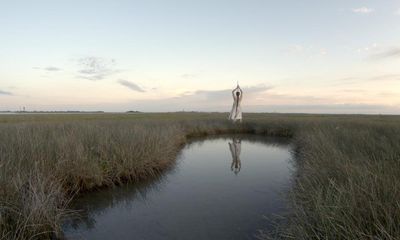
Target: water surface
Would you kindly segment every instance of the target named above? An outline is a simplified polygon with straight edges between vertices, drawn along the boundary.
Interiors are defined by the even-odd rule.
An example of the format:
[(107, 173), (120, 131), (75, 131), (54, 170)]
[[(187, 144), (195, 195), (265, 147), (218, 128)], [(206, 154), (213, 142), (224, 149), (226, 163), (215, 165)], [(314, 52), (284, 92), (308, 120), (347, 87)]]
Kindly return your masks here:
[(83, 209), (81, 216), (67, 221), (64, 226), (65, 238), (70, 239), (141, 239), (145, 240), (162, 239), (254, 239), (260, 229), (267, 229), (273, 226), (266, 218), (270, 218), (276, 214), (282, 214), (287, 210), (284, 194), (290, 184), (290, 162), (291, 158), (290, 147), (284, 139), (273, 138), (251, 135), (237, 135), (197, 140), (187, 145), (182, 151), (174, 167), (158, 178), (137, 184), (109, 189), (87, 194), (77, 199), (72, 206), (77, 209)]

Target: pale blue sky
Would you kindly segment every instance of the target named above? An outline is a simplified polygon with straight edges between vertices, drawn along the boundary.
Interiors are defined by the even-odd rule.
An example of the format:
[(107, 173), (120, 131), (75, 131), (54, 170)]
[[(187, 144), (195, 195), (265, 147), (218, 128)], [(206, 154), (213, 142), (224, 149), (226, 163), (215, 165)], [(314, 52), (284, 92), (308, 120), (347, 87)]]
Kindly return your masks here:
[(37, 1), (16, 1), (1, 1), (0, 15), (0, 110), (16, 110), (22, 105), (31, 110), (99, 110), (114, 111), (137, 110), (145, 111), (206, 110), (228, 111), (231, 101), (228, 89), (233, 88), (238, 80), (245, 90), (244, 110), (253, 111), (387, 113), (400, 113), (400, 1), (240, 1)]

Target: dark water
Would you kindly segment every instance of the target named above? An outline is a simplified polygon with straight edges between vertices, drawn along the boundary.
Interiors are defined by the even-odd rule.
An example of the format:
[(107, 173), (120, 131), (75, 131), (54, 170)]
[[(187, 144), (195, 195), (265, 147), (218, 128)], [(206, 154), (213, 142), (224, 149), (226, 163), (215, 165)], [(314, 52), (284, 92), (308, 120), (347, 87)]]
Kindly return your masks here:
[(287, 209), (284, 194), (290, 185), (290, 161), (292, 157), (290, 153), (290, 147), (285, 140), (265, 137), (244, 135), (237, 135), (214, 138), (208, 138), (192, 142), (185, 147), (180, 155), (175, 167), (157, 179), (134, 185), (130, 185), (88, 194), (74, 201), (73, 207), (84, 210), (79, 218), (68, 220), (64, 226), (65, 238), (70, 239), (189, 239), (254, 239), (260, 229), (267, 229), (273, 226), (266, 218), (285, 213)]

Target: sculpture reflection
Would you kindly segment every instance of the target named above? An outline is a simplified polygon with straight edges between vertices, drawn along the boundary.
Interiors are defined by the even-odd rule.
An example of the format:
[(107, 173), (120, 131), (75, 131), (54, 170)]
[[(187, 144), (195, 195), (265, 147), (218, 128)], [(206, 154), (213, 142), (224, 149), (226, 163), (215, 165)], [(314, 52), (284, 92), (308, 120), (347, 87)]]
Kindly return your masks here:
[(240, 172), (241, 168), (241, 162), (240, 158), (241, 148), (241, 139), (233, 137), (232, 142), (229, 142), (229, 147), (232, 157), (231, 171), (233, 171), (236, 175)]

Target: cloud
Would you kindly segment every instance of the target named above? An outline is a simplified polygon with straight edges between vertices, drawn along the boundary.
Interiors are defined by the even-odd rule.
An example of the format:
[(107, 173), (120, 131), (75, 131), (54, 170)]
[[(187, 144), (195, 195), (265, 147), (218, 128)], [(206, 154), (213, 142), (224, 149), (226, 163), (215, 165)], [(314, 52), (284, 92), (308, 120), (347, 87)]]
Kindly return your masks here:
[(400, 74), (381, 74), (383, 75), (379, 75), (369, 78), (370, 81), (387, 81), (400, 80)]
[[(232, 89), (225, 89), (221, 90), (199, 90), (192, 92), (186, 92), (175, 98), (180, 99), (185, 98), (185, 101), (222, 101), (226, 100), (231, 101), (230, 95), (231, 96)], [(243, 87), (242, 90), (243, 90), (243, 94), (246, 98), (253, 97), (259, 93), (260, 93), (264, 92), (273, 88), (272, 86), (259, 85), (257, 86)]]
[(189, 79), (197, 77), (197, 74), (193, 74), (185, 73), (186, 74), (182, 74), (181, 77), (187, 79)]
[(141, 88), (136, 84), (132, 82), (125, 80), (121, 79), (117, 81), (119, 82), (118, 83), (134, 91), (143, 92), (144, 92), (146, 91)]
[(367, 91), (360, 89), (344, 89), (340, 91), (343, 91), (341, 92), (350, 93), (364, 93)]
[[(119, 104), (119, 107), (123, 107), (127, 109), (133, 109), (141, 111), (179, 111), (183, 110), (196, 111), (228, 111), (232, 104), (232, 89), (223, 89), (219, 90), (207, 90), (187, 91), (175, 97), (164, 98), (148, 100), (136, 100), (133, 102), (127, 102), (125, 106)], [(257, 86), (242, 87), (244, 100), (245, 98), (244, 105), (247, 105), (251, 99), (254, 100), (266, 93), (274, 87), (262, 85), (255, 85)]]
[(49, 67), (40, 68), (42, 67), (33, 67), (33, 69), (43, 70), (52, 72), (55, 71), (61, 71), (62, 69), (57, 67), (51, 66), (47, 66)]
[(389, 49), (370, 55), (370, 57), (373, 59), (382, 59), (393, 58), (400, 57), (400, 48), (398, 47), (394, 47)]
[[(250, 93), (244, 94), (243, 105), (243, 110), (245, 113), (254, 112), (274, 112), (307, 113), (321, 113), (372, 114), (400, 114), (400, 107), (395, 105), (391, 105), (360, 103), (335, 103), (330, 99), (317, 98), (313, 96), (298, 96), (287, 94), (275, 94), (271, 91), (266, 90), (265, 92), (259, 92), (254, 95), (259, 96), (264, 96), (263, 100), (256, 101), (252, 101), (248, 98)], [(199, 99), (191, 95), (178, 98), (168, 98), (148, 100), (138, 100), (115, 104), (110, 104), (106, 106), (102, 105), (98, 108), (115, 111), (137, 110), (147, 112), (184, 111), (227, 112), (231, 109), (232, 103), (231, 95), (225, 96), (226, 101), (205, 101), (205, 99)], [(253, 100), (256, 98), (252, 97)]]
[(308, 104), (310, 105), (304, 104), (292, 105), (255, 105), (247, 107), (247, 111), (254, 112), (262, 112), (301, 113), (316, 113), (339, 114), (389, 114), (400, 113), (400, 108), (396, 106), (373, 104)]
[(355, 84), (360, 83), (364, 83), (369, 81), (373, 82), (374, 81), (396, 81), (400, 80), (400, 74), (396, 73), (386, 73), (388, 74), (383, 74), (371, 76), (370, 77), (360, 76), (356, 77), (354, 76), (350, 77), (346, 77), (335, 80), (332, 86), (343, 86)]
[(396, 92), (388, 91), (382, 91), (384, 92), (379, 92), (377, 95), (381, 97), (386, 97), (384, 98), (389, 97), (396, 97), (396, 98), (400, 95)]
[(358, 8), (352, 9), (353, 12), (359, 14), (369, 14), (374, 12), (375, 10), (372, 8), (365, 7), (362, 7)]
[(395, 13), (396, 15), (400, 15), (400, 7)]
[[(273, 86), (259, 85), (241, 88), (243, 91), (244, 105), (261, 103), (278, 104), (284, 103), (291, 104), (305, 104), (307, 103), (322, 104), (330, 101), (324, 98), (308, 95), (299, 95), (275, 92)], [(211, 106), (213, 109), (217, 109), (222, 106), (223, 107), (230, 106), (232, 103), (232, 89), (225, 89), (221, 90), (199, 90), (192, 92), (186, 92), (177, 97), (164, 100), (174, 106), (186, 106), (185, 109), (188, 109), (192, 106), (196, 106), (200, 109), (206, 109)]]
[(323, 48), (320, 49), (320, 54), (323, 55), (327, 55), (328, 51), (327, 53), (327, 49)]
[(337, 79), (337, 81), (342, 82), (353, 82), (358, 79), (357, 77), (347, 76), (349, 77), (344, 77)]
[(104, 79), (109, 76), (118, 72), (115, 68), (116, 61), (114, 59), (110, 59), (110, 60), (102, 58), (96, 57), (86, 57), (78, 59), (78, 64), (80, 68), (78, 71), (78, 77), (81, 78), (95, 81)]
[(13, 95), (11, 92), (0, 90), (0, 95), (10, 95), (8, 96)]
[(60, 71), (61, 69), (56, 67), (50, 66), (45, 68), (44, 69), (44, 70), (49, 71)]

